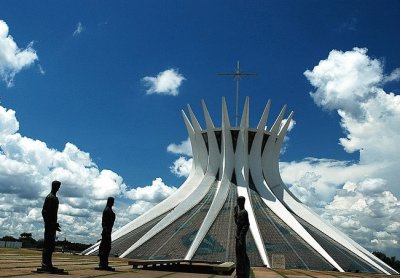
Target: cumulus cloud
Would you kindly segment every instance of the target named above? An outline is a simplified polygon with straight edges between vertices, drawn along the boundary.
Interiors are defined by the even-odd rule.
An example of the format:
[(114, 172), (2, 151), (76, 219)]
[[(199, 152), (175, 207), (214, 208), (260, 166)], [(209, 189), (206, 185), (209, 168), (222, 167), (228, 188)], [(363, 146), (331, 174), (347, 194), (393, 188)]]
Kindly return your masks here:
[(15, 115), (15, 111), (0, 106), (0, 204), (0, 220), (2, 224), (2, 233), (14, 235), (27, 231), (33, 232), (37, 238), (41, 238), (42, 225), (41, 210), (43, 198), (50, 190), (51, 181), (56, 179), (62, 181), (62, 186), (59, 192), (61, 203), (59, 215), (61, 220), (72, 221), (70, 225), (65, 225), (63, 232), (86, 241), (90, 240), (89, 231), (80, 235), (76, 234), (76, 227), (81, 226), (92, 225), (93, 230), (98, 232), (98, 221), (92, 224), (105, 204), (101, 205), (108, 196), (123, 196), (127, 187), (120, 176), (109, 170), (100, 170), (92, 160), (89, 154), (81, 150), (72, 143), (66, 143), (62, 151), (50, 148), (44, 142), (26, 137), (19, 133), (19, 123)]
[(38, 58), (36, 52), (33, 48), (33, 42), (29, 43), (27, 47), (24, 49), (19, 48), (11, 35), (9, 35), (9, 28), (6, 22), (0, 19), (0, 79), (6, 83), (7, 87), (13, 86), (14, 78), (17, 73), (33, 64)]
[(360, 151), (360, 161), (343, 161), (319, 158), (307, 158), (300, 161), (284, 162), (280, 164), (283, 179), (290, 186), (290, 190), (301, 200), (319, 213), (328, 221), (370, 250), (381, 250), (399, 254), (393, 247), (400, 240), (400, 203), (398, 198), (400, 191), (398, 186), (400, 161), (400, 150), (396, 146), (400, 139), (400, 97), (394, 93), (385, 91), (384, 87), (385, 83), (399, 80), (400, 69), (396, 69), (391, 73), (385, 74), (383, 63), (379, 60), (368, 57), (366, 48), (355, 48), (349, 51), (332, 50), (327, 57), (311, 70), (307, 70), (304, 74), (315, 88), (310, 94), (315, 103), (324, 110), (337, 112), (340, 118), (340, 124), (346, 136), (339, 139), (339, 143), (346, 152)]
[(149, 87), (145, 93), (149, 95), (151, 94), (168, 95), (177, 96), (179, 93), (179, 88), (181, 84), (185, 79), (183, 75), (179, 74), (177, 70), (173, 69), (169, 69), (159, 73), (156, 77), (147, 76), (142, 79), (145, 85), (145, 86)]
[(303, 202), (312, 207), (321, 208), (328, 204), (332, 199), (338, 189), (349, 180), (360, 180), (364, 178), (366, 172), (372, 173), (377, 170), (373, 166), (365, 165), (360, 165), (356, 163), (348, 161), (342, 161), (331, 159), (306, 158), (301, 161), (283, 162), (280, 163), (280, 168), (282, 179), (290, 186), (290, 190)]
[(155, 204), (153, 202), (149, 202), (141, 200), (140, 200), (138, 201), (137, 201), (128, 207), (127, 211), (130, 215), (137, 216), (138, 216), (146, 212), (152, 208)]
[(144, 213), (150, 209), (158, 203), (167, 198), (174, 193), (178, 189), (175, 187), (166, 185), (161, 178), (157, 178), (151, 182), (153, 183), (147, 186), (134, 188), (126, 192), (125, 196), (135, 202), (130, 205), (125, 211), (129, 217), (130, 221), (134, 217), (138, 216)]
[(337, 111), (341, 119), (340, 123), (346, 135), (338, 140), (346, 152), (360, 151), (360, 165), (372, 165), (379, 170), (373, 177), (386, 179), (389, 187), (395, 194), (400, 195), (400, 188), (396, 185), (400, 175), (397, 170), (400, 165), (400, 149), (396, 147), (400, 139), (400, 133), (397, 129), (400, 125), (400, 96), (390, 92), (386, 92), (383, 87), (388, 76), (394, 81), (399, 69), (394, 70), (391, 74), (385, 76), (382, 61), (370, 58), (367, 54), (367, 49), (356, 48), (346, 52), (332, 50), (327, 59), (322, 61), (311, 71), (306, 71), (305, 75), (317, 89), (311, 95), (316, 104), (326, 109)]
[(170, 166), (170, 169), (172, 173), (179, 177), (188, 177), (191, 169), (192, 168), (193, 158), (188, 158), (181, 156), (176, 160), (174, 161), (172, 166)]
[(188, 137), (187, 139), (183, 141), (179, 144), (172, 143), (167, 146), (167, 151), (175, 154), (179, 154), (187, 156), (192, 156), (192, 150), (190, 140)]
[(84, 31), (84, 27), (81, 22), (78, 22), (78, 23), (75, 30), (74, 29), (73, 36), (77, 36), (83, 32)]
[(144, 201), (154, 203), (158, 203), (166, 198), (172, 194), (176, 189), (175, 187), (170, 187), (165, 184), (162, 180), (161, 178), (155, 178), (157, 179), (153, 180), (152, 184), (148, 186), (135, 188), (130, 190), (126, 192), (126, 196), (131, 199), (137, 201)]
[[(323, 216), (334, 224), (341, 228), (354, 239), (359, 242), (364, 246), (374, 249), (383, 250), (398, 242), (400, 238), (400, 231), (395, 228), (400, 226), (400, 220), (399, 216), (400, 210), (400, 200), (390, 192), (386, 190), (386, 185), (384, 180), (380, 179), (371, 179), (369, 178), (358, 183), (348, 182), (343, 186), (343, 189), (339, 190), (332, 201), (324, 208), (326, 209)], [(361, 229), (362, 233), (359, 233)]]
[(193, 160), (192, 157), (192, 150), (190, 140), (188, 137), (187, 139), (183, 141), (179, 144), (172, 143), (168, 145), (167, 150), (169, 152), (175, 154), (180, 155), (178, 159), (176, 159), (170, 167), (170, 171), (178, 177), (188, 177), (189, 174), (192, 167)]

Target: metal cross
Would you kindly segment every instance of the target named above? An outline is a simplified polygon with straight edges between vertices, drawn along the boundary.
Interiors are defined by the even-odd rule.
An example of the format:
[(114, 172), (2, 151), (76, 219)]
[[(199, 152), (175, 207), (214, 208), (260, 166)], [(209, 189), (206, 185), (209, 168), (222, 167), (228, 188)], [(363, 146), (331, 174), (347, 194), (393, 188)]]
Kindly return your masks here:
[(249, 76), (253, 76), (257, 74), (256, 73), (246, 72), (241, 72), (240, 69), (240, 65), (238, 60), (237, 63), (236, 71), (232, 72), (222, 73), (218, 73), (218, 75), (225, 76), (233, 76), (236, 81), (236, 110), (235, 115), (236, 123), (236, 127), (238, 127), (238, 107), (239, 89), (239, 81), (241, 77)]

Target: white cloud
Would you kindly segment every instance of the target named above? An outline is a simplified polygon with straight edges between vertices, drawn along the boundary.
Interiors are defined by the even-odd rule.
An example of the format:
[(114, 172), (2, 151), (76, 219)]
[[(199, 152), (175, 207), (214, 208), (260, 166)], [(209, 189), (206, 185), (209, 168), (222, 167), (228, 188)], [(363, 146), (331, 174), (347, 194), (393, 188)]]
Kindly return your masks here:
[(80, 34), (84, 31), (84, 27), (81, 22), (78, 22), (78, 23), (75, 30), (74, 29), (73, 36), (76, 36)]
[(360, 165), (352, 162), (329, 159), (306, 158), (301, 161), (283, 162), (280, 163), (280, 169), (283, 180), (290, 186), (290, 190), (302, 201), (312, 207), (322, 207), (332, 200), (335, 194), (337, 189), (341, 188), (347, 181), (354, 181), (363, 180), (365, 177), (365, 173), (372, 173), (377, 170), (373, 166), (367, 165)]
[(142, 200), (140, 200), (129, 206), (128, 210), (127, 210), (130, 215), (134, 215), (138, 216), (146, 212), (152, 208), (155, 204), (156, 203), (144, 201)]
[[(42, 238), (43, 225), (40, 211), (43, 204), (43, 197), (49, 193), (51, 181), (56, 179), (61, 181), (62, 185), (59, 192), (60, 204), (59, 218), (65, 235), (85, 242), (90, 241), (101, 228), (98, 219), (105, 204), (105, 199), (109, 196), (123, 196), (127, 187), (120, 176), (109, 170), (99, 170), (88, 153), (82, 151), (72, 143), (66, 143), (65, 148), (61, 151), (49, 148), (44, 142), (23, 136), (19, 132), (19, 123), (15, 116), (15, 111), (0, 106), (0, 204), (0, 223), (2, 223), (1, 234), (17, 235), (25, 231), (33, 232), (36, 238)], [(89, 226), (82, 230), (80, 226)]]
[(183, 75), (179, 74), (177, 70), (173, 69), (169, 69), (159, 73), (156, 77), (147, 76), (142, 79), (145, 85), (149, 87), (146, 92), (147, 95), (153, 94), (168, 95), (177, 96), (179, 93), (179, 88), (181, 84), (185, 79)]
[(177, 160), (176, 159), (171, 167), (170, 165), (170, 168), (171, 172), (179, 177), (188, 177), (189, 174), (192, 167), (193, 159), (194, 158), (188, 158), (180, 156)]
[(130, 190), (126, 192), (126, 196), (131, 199), (137, 201), (144, 201), (154, 203), (158, 203), (166, 198), (172, 194), (177, 188), (168, 186), (163, 182), (161, 178), (156, 178), (151, 185), (143, 187), (138, 187)]
[(0, 137), (13, 134), (18, 131), (19, 128), (19, 124), (15, 117), (15, 111), (11, 109), (5, 109), (4, 107), (0, 106)]
[(192, 167), (193, 160), (192, 155), (192, 150), (190, 140), (188, 137), (187, 139), (178, 144), (173, 143), (168, 145), (167, 150), (167, 151), (173, 153), (173, 154), (184, 155), (176, 159), (170, 167), (170, 171), (178, 177), (188, 177), (189, 174)]
[(36, 52), (33, 48), (33, 41), (24, 49), (19, 48), (11, 35), (9, 35), (9, 28), (6, 22), (0, 19), (0, 78), (6, 83), (7, 87), (13, 86), (14, 79), (15, 75), (23, 69), (28, 67), (34, 63), (38, 58)]
[(357, 117), (361, 112), (359, 103), (364, 102), (375, 94), (375, 88), (383, 80), (383, 70), (380, 61), (375, 59), (371, 59), (366, 55), (367, 49), (355, 48), (351, 51), (344, 52), (336, 50), (332, 50), (326, 60), (322, 60), (318, 65), (314, 67), (312, 71), (308, 70), (304, 73), (312, 85), (318, 89), (311, 95), (316, 104), (326, 109), (333, 110), (344, 110)]
[(147, 186), (134, 188), (126, 192), (125, 196), (135, 202), (128, 207), (127, 207), (123, 213), (123, 217), (126, 218), (127, 222), (131, 221), (133, 217), (139, 216), (144, 213), (150, 209), (158, 203), (167, 198), (174, 193), (178, 189), (175, 187), (166, 185), (161, 178), (157, 178), (153, 180), (151, 185)]
[[(383, 86), (387, 77), (384, 73), (382, 64), (379, 60), (368, 58), (367, 49), (354, 48), (353, 50), (344, 52), (332, 50), (327, 59), (322, 61), (311, 71), (306, 71), (305, 75), (316, 88), (316, 92), (310, 93), (317, 105), (330, 110), (336, 110), (341, 119), (340, 123), (347, 137), (338, 139), (346, 152), (360, 151), (360, 164), (374, 166), (376, 170), (373, 175), (367, 173), (371, 177), (385, 179), (390, 190), (399, 195), (400, 189), (397, 185), (400, 175), (398, 169), (400, 165), (400, 149), (396, 147), (400, 139), (400, 133), (398, 128), (400, 124), (400, 96), (390, 92), (385, 92)], [(398, 68), (389, 76), (391, 80), (397, 80), (392, 76), (397, 76)]]
[(325, 210), (324, 217), (329, 220), (334, 224), (338, 226), (353, 238), (367, 248), (374, 249), (378, 248), (380, 250), (390, 247), (390, 243), (397, 242), (400, 238), (400, 230), (395, 228), (400, 226), (400, 201), (390, 192), (385, 190), (384, 181), (379, 179), (367, 179), (358, 183), (347, 182), (341, 191), (339, 189), (332, 202), (326, 205)]
[(283, 179), (290, 186), (290, 190), (301, 200), (317, 211), (327, 220), (364, 246), (372, 250), (388, 251), (399, 255), (392, 245), (400, 241), (400, 204), (399, 200), (400, 190), (398, 186), (400, 162), (400, 150), (397, 146), (400, 139), (400, 96), (383, 90), (386, 82), (399, 80), (399, 69), (395, 69), (390, 75), (385, 74), (382, 62), (367, 55), (367, 49), (355, 48), (353, 50), (344, 52), (332, 49), (327, 59), (321, 61), (311, 70), (306, 70), (305, 75), (316, 90), (310, 94), (316, 104), (325, 110), (336, 111), (340, 118), (340, 124), (346, 136), (338, 140), (346, 152), (360, 151), (360, 161), (350, 162), (326, 159), (307, 158), (301, 161), (286, 162), (280, 164)]
[(396, 81), (400, 80), (400, 68), (395, 69), (390, 75), (384, 77), (384, 82), (387, 82)]
[(167, 146), (167, 151), (176, 154), (180, 154), (188, 156), (192, 156), (192, 150), (190, 140), (188, 137), (187, 139), (183, 141), (179, 144), (172, 143)]

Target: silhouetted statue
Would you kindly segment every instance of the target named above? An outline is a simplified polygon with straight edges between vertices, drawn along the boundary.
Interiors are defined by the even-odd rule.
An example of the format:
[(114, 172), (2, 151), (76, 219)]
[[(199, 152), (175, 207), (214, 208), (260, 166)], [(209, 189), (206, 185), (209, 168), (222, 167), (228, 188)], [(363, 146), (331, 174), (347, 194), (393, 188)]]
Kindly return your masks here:
[(237, 198), (237, 206), (235, 206), (235, 212), (234, 216), (236, 225), (237, 225), (236, 236), (236, 274), (238, 278), (246, 278), (250, 277), (250, 262), (246, 250), (246, 235), (249, 229), (249, 225), (248, 214), (244, 207), (245, 199), (242, 195)]
[(115, 214), (112, 209), (112, 207), (114, 204), (114, 198), (110, 196), (107, 200), (107, 203), (102, 215), (102, 237), (101, 242), (99, 248), (99, 255), (100, 259), (99, 268), (96, 269), (103, 270), (114, 271), (114, 268), (108, 266), (108, 259), (111, 248), (111, 238), (112, 228), (114, 224), (115, 220)]
[(56, 231), (61, 231), (59, 223), (57, 221), (57, 217), (59, 204), (59, 200), (56, 196), (56, 194), (60, 188), (61, 182), (57, 181), (53, 181), (51, 191), (46, 197), (43, 205), (42, 214), (44, 221), (45, 228), (44, 235), (44, 239), (42, 255), (42, 267), (37, 271), (53, 272), (51, 273), (59, 272), (63, 272), (63, 269), (59, 269), (53, 266), (52, 261), (52, 254), (55, 250)]

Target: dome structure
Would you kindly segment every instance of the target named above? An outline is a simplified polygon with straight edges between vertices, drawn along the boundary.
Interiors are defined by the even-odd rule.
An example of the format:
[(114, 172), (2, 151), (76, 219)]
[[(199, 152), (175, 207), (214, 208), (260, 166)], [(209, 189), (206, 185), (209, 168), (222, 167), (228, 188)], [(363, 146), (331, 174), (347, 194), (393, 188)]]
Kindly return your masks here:
[[(370, 272), (390, 274), (398, 273), (336, 228), (325, 222), (314, 212), (293, 195), (282, 180), (279, 171), (279, 156), (285, 136), (293, 116), (292, 111), (285, 120), (286, 105), (281, 111), (271, 127), (266, 127), (270, 106), (270, 100), (266, 105), (258, 125), (252, 129), (249, 125), (249, 99), (247, 96), (239, 127), (231, 127), (225, 98), (222, 99), (222, 127), (216, 127), (203, 100), (202, 105), (206, 125), (203, 129), (189, 105), (188, 108), (189, 116), (182, 110), (183, 119), (188, 132), (192, 148), (193, 162), (191, 171), (185, 182), (172, 195), (112, 234), (112, 245), (111, 254), (126, 258), (157, 260), (179, 259), (193, 261), (235, 261), (235, 225), (233, 215), (237, 197), (244, 196), (246, 200), (245, 205), (251, 226), (247, 236), (247, 250), (252, 266), (262, 266), (271, 267), (274, 256), (284, 256), (286, 268), (298, 268), (302, 269)], [(98, 255), (99, 242), (82, 253), (88, 255)]]

